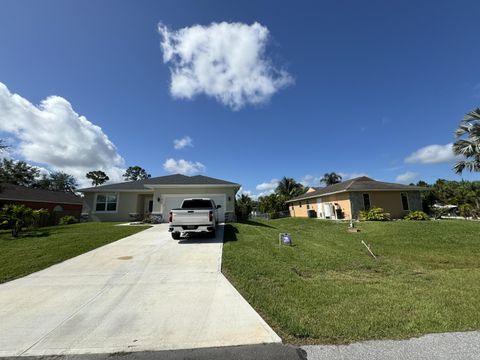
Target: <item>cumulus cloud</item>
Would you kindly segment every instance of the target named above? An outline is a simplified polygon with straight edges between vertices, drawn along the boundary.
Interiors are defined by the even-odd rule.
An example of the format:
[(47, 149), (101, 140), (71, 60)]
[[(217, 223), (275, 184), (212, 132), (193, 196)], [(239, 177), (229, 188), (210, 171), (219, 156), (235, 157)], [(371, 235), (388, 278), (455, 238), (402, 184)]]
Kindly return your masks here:
[(184, 149), (182, 148), (189, 147), (193, 147), (193, 140), (188, 136), (184, 136), (183, 138), (174, 140), (174, 148), (177, 150)]
[(285, 70), (275, 67), (265, 51), (269, 40), (269, 29), (256, 22), (251, 25), (240, 23), (232, 23), (222, 22), (210, 24), (206, 26), (196, 25), (178, 30), (171, 30), (161, 23), (157, 26), (161, 37), (161, 46), (163, 53), (163, 62), (170, 64), (171, 76), (170, 91), (173, 97), (178, 98), (191, 99), (197, 95), (204, 94), (215, 99), (234, 110), (238, 110), (248, 104), (259, 104), (267, 102), (277, 91), (293, 83), (293, 78)]
[(252, 191), (243, 189), (241, 186), (236, 195), (238, 198), (242, 195), (246, 195), (254, 199), (256, 199), (257, 195), (253, 194), (253, 192)]
[(172, 158), (168, 158), (163, 165), (164, 170), (170, 173), (177, 173), (187, 175), (192, 175), (200, 173), (205, 171), (206, 167), (202, 163), (198, 162), (193, 162), (182, 159), (176, 160)]
[(323, 177), (321, 176), (315, 176), (307, 174), (303, 177), (302, 178), (300, 181), (301, 184), (306, 187), (319, 187), (321, 186), (320, 179)]
[(272, 192), (275, 190), (279, 183), (279, 180), (277, 179), (273, 179), (269, 182), (266, 182), (256, 185), (256, 189), (260, 191), (268, 191)]
[(405, 160), (406, 163), (417, 163), (428, 164), (443, 163), (453, 161), (456, 157), (453, 151), (453, 143), (449, 143), (445, 145), (431, 145), (423, 147), (409, 155)]
[(41, 101), (38, 106), (34, 105), (26, 99), (17, 94), (12, 94), (4, 83), (0, 83), (0, 130), (15, 136), (17, 144), (14, 151), (26, 160), (40, 164), (52, 170), (66, 172), (73, 175), (79, 180), (81, 185), (88, 185), (85, 175), (89, 170), (103, 170), (108, 174), (111, 180), (119, 181), (124, 171), (124, 160), (119, 154), (115, 146), (109, 139), (102, 129), (74, 111), (72, 105), (64, 98), (57, 96), (51, 96)]
[(408, 171), (406, 171), (406, 172), (397, 176), (395, 180), (397, 182), (407, 184), (412, 182), (417, 179), (418, 179), (419, 173)]

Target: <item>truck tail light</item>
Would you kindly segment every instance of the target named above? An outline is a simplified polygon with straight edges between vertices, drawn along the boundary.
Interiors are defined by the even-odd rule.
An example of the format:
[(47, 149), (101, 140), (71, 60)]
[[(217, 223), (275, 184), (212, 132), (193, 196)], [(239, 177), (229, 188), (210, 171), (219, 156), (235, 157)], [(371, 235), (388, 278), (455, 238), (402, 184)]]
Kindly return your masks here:
[(169, 213), (169, 222), (171, 223), (172, 222), (173, 214), (171, 210)]
[(213, 221), (213, 211), (209, 211), (209, 221)]

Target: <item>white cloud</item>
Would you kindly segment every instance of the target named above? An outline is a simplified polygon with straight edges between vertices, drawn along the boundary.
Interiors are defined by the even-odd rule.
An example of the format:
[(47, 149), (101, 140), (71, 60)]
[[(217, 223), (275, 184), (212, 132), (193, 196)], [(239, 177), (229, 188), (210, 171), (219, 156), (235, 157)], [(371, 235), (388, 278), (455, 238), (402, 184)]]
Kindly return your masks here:
[(177, 173), (187, 175), (192, 175), (200, 173), (205, 171), (206, 167), (202, 163), (198, 162), (193, 162), (182, 159), (176, 160), (172, 158), (168, 158), (163, 165), (164, 170), (170, 173)]
[(184, 136), (183, 138), (174, 140), (174, 148), (178, 150), (187, 147), (193, 147), (193, 140), (188, 136)]
[(256, 189), (262, 191), (269, 191), (273, 192), (275, 190), (279, 183), (279, 180), (277, 179), (273, 179), (269, 182), (266, 182), (256, 185)]
[(270, 190), (263, 191), (256, 195), (256, 199), (257, 198), (264, 196), (267, 196), (272, 194), (276, 191), (274, 189), (270, 189)]
[(85, 178), (86, 171), (95, 170), (104, 170), (113, 181), (120, 181), (124, 170), (124, 160), (119, 154), (115, 146), (99, 126), (93, 124), (83, 116), (76, 113), (69, 102), (64, 98), (57, 96), (49, 96), (37, 106), (17, 94), (12, 94), (6, 86), (0, 82), (0, 131), (15, 135), (18, 145), (13, 151), (27, 161), (34, 162), (53, 170), (66, 172), (75, 176), (79, 181), (81, 186), (90, 184)]
[(293, 78), (284, 70), (276, 68), (266, 54), (266, 47), (269, 40), (269, 29), (256, 22), (251, 25), (240, 23), (232, 23), (222, 22), (209, 24), (208, 26), (196, 25), (172, 31), (162, 24), (158, 24), (158, 30), (161, 36), (161, 46), (163, 53), (163, 61), (170, 64), (171, 76), (170, 91), (173, 97), (191, 99), (197, 95), (204, 94), (215, 99), (234, 110), (238, 110), (248, 104), (259, 104), (267, 102), (277, 91), (293, 83)]
[(257, 195), (255, 195), (251, 192), (253, 191), (243, 189), (241, 186), (236, 195), (238, 197), (239, 197), (244, 194), (252, 198), (252, 199), (256, 199)]
[(318, 187), (322, 186), (320, 182), (321, 176), (305, 175), (300, 181), (301, 184), (306, 187)]
[(414, 163), (431, 164), (449, 162), (455, 160), (456, 157), (453, 151), (453, 145), (454, 144), (450, 143), (445, 145), (432, 145), (426, 146), (414, 152), (405, 159), (405, 163)]
[(406, 171), (406, 172), (397, 176), (395, 180), (397, 182), (407, 184), (412, 182), (417, 179), (418, 179), (419, 173), (408, 171)]

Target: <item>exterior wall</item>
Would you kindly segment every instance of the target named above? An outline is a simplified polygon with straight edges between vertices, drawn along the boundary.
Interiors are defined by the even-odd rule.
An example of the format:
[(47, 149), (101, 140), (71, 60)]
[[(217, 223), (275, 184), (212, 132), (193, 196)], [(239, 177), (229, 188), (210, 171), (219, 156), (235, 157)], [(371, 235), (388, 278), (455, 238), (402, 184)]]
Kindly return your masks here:
[(107, 193), (105, 192), (94, 193), (92, 192), (87, 192), (84, 197), (83, 213), (89, 213), (91, 221), (130, 221), (132, 220), (129, 214), (134, 212), (143, 213), (144, 199), (145, 193), (127, 192), (118, 192), (117, 212), (95, 212), (95, 202), (96, 194)]
[[(363, 193), (369, 193), (371, 207), (381, 207), (385, 211), (390, 213), (392, 218), (402, 218), (410, 211), (422, 210), (422, 206), (421, 195), (419, 191), (368, 191), (366, 192), (355, 192), (335, 194), (321, 197), (324, 203), (338, 204), (341, 208), (344, 215), (344, 219), (358, 219), (360, 210), (364, 210)], [(318, 198), (299, 201), (293, 203), (289, 203), (289, 211), (291, 217), (308, 217), (307, 210), (312, 209), (319, 213), (317, 202)], [(409, 210), (403, 210), (401, 199), (401, 193), (407, 193), (409, 205)]]
[[(352, 207), (354, 218), (358, 218), (360, 211), (364, 209), (363, 198), (363, 193), (368, 193), (370, 196), (371, 207), (379, 207), (390, 213), (392, 218), (402, 218), (410, 211), (422, 210), (422, 206), (421, 195), (419, 191), (371, 191), (369, 192), (352, 192), (350, 196), (352, 203)], [(409, 210), (403, 210), (401, 198), (401, 193), (407, 193), (407, 196), (409, 204)]]
[[(318, 216), (319, 212), (323, 212), (323, 209), (318, 210), (317, 199), (319, 198), (314, 198), (291, 203), (289, 205), (290, 217), (308, 217), (308, 210), (315, 210)], [(326, 203), (338, 204), (340, 207), (344, 215), (344, 219), (351, 219), (351, 210), (350, 199), (348, 193), (340, 193), (323, 197), (322, 198), (323, 202)]]
[(84, 202), (82, 212), (90, 214), (90, 219), (94, 221), (131, 221), (132, 219), (129, 214), (135, 212), (143, 214), (145, 209), (145, 198), (153, 196), (153, 213), (161, 213), (162, 209), (163, 195), (170, 194), (226, 194), (225, 212), (234, 212), (235, 188), (229, 187), (210, 187), (206, 188), (196, 187), (191, 188), (187, 187), (179, 187), (177, 188), (161, 188), (153, 190), (151, 193), (145, 192), (114, 192), (118, 194), (117, 212), (95, 212), (95, 199), (97, 194), (107, 192), (92, 193), (94, 192), (88, 192), (84, 194)]

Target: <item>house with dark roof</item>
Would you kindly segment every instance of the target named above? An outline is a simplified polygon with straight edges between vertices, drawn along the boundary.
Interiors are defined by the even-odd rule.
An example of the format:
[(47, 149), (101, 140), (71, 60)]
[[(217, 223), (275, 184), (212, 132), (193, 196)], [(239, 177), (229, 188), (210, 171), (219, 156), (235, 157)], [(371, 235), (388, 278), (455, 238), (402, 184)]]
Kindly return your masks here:
[(218, 216), (220, 221), (234, 213), (234, 204), (236, 192), (240, 189), (240, 184), (201, 175), (191, 176), (177, 174), (168, 176), (154, 177), (142, 180), (97, 186), (78, 190), (84, 194), (84, 202), (83, 213), (88, 213), (91, 220), (99, 221), (128, 221), (135, 217), (141, 218), (149, 214), (156, 215), (161, 215), (164, 220), (168, 218), (168, 214), (171, 209), (179, 207), (185, 198), (211, 198), (221, 206)]
[(69, 193), (31, 188), (10, 184), (0, 184), (0, 208), (7, 204), (21, 204), (33, 209), (44, 209), (48, 211), (50, 215), (49, 219), (47, 219), (47, 223), (51, 225), (59, 223), (57, 222), (62, 216), (69, 215), (73, 216), (79, 219), (81, 214), (83, 201), (81, 197)]
[(379, 207), (390, 213), (392, 218), (402, 218), (410, 211), (422, 210), (421, 190), (425, 190), (425, 188), (385, 182), (377, 181), (365, 176), (363, 176), (321, 188), (310, 188), (307, 192), (288, 201), (287, 202), (291, 217), (316, 217), (326, 219), (357, 219), (360, 211), (374, 207)]

